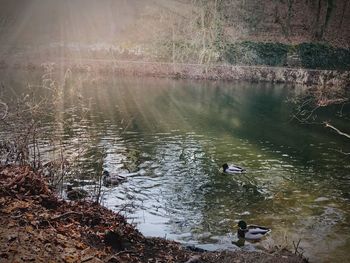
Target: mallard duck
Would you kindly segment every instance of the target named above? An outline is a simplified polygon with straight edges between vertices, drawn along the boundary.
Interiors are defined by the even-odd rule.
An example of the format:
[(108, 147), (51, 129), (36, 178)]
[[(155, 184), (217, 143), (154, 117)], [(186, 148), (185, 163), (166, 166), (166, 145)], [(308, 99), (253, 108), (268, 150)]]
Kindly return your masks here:
[(223, 167), (223, 172), (226, 173), (232, 173), (230, 174), (237, 173), (241, 173), (245, 172), (245, 169), (241, 167), (234, 165), (228, 165), (226, 162), (224, 165), (223, 163), (222, 169)]
[(67, 189), (66, 194), (68, 199), (71, 200), (77, 200), (86, 198), (89, 195), (87, 191), (83, 189), (73, 189), (72, 185), (68, 184), (70, 185), (67, 185)]
[(114, 185), (118, 185), (127, 180), (126, 179), (124, 176), (118, 175), (111, 175), (108, 171), (104, 170), (103, 172), (102, 181), (105, 186)]
[(242, 238), (248, 240), (258, 241), (271, 231), (269, 228), (255, 225), (246, 225), (248, 224), (244, 221), (242, 220), (238, 222), (238, 227), (237, 234), (239, 238)]

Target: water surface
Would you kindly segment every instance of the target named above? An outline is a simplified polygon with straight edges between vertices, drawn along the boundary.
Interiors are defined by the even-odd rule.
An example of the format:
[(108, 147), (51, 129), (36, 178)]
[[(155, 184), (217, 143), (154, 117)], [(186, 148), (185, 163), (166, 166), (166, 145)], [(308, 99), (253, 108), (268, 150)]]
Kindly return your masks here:
[[(304, 125), (291, 119), (294, 106), (286, 100), (301, 91), (292, 86), (238, 82), (212, 82), (141, 78), (127, 78), (81, 74), (66, 79), (66, 85), (54, 103), (53, 117), (42, 120), (46, 129), (40, 143), (43, 158), (57, 158), (57, 141), (64, 149), (65, 155), (76, 160), (76, 176), (87, 179), (100, 172), (102, 168), (117, 173), (129, 174), (127, 182), (117, 187), (103, 188), (103, 204), (116, 211), (122, 211), (146, 236), (159, 236), (210, 249), (237, 249), (232, 242), (237, 240), (234, 226), (240, 218), (248, 222), (270, 226), (273, 230), (270, 236), (261, 245), (265, 247), (290, 245), (301, 240), (300, 245), (306, 256), (315, 262), (343, 262), (347, 260), (350, 247), (350, 172), (349, 157), (339, 151), (350, 152), (350, 141), (319, 125)], [(34, 89), (28, 96), (44, 96), (51, 91), (42, 88), (43, 78), (40, 73), (1, 73), (5, 88), (1, 94), (2, 98), (10, 103)], [(350, 131), (349, 123), (336, 117), (338, 108), (316, 112), (322, 119), (331, 120), (345, 130)], [(227, 175), (221, 173), (220, 168), (224, 162), (239, 164), (247, 169), (247, 174)], [(243, 249), (254, 249), (254, 245), (246, 244)], [(343, 113), (349, 113), (349, 108), (344, 107)]]

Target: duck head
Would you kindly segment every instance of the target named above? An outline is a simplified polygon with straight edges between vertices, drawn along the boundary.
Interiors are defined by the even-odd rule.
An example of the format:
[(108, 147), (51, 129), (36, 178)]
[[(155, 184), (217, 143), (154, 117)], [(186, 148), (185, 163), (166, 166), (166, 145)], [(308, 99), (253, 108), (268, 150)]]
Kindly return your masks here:
[(223, 169), (223, 171), (226, 171), (229, 167), (227, 163), (226, 163), (222, 165)]
[(246, 229), (247, 229), (247, 223), (245, 221), (241, 220), (238, 222), (238, 227), (243, 230)]
[(71, 184), (67, 184), (66, 187), (66, 191), (68, 192), (73, 190), (73, 185)]

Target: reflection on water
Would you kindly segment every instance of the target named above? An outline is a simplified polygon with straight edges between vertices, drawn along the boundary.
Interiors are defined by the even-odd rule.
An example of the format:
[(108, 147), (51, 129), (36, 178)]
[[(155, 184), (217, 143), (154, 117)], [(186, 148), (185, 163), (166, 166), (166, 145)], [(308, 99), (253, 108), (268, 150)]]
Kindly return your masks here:
[[(103, 203), (112, 209), (125, 213), (131, 222), (137, 223), (138, 227), (145, 235), (166, 237), (210, 249), (236, 249), (232, 242), (236, 240), (234, 226), (238, 219), (269, 226), (273, 229), (272, 235), (262, 243), (267, 246), (301, 240), (301, 247), (305, 249), (305, 255), (316, 261), (344, 261), (350, 248), (350, 188), (349, 159), (338, 151), (350, 152), (349, 142), (318, 126), (305, 126), (290, 120), (292, 105), (286, 103), (286, 97), (293, 95), (293, 88), (268, 84), (210, 82), (197, 82), (161, 79), (95, 78), (79, 74), (67, 82), (67, 86), (54, 118), (47, 120), (47, 138), (55, 134), (62, 142), (67, 156), (79, 155), (78, 171), (84, 177), (98, 173), (102, 167), (110, 171), (129, 175), (127, 182), (113, 188), (104, 188)], [(40, 83), (40, 76), (23, 76), (3, 78), (6, 86), (12, 86), (2, 95), (10, 101), (14, 94), (22, 94), (24, 82)], [(225, 175), (220, 172), (220, 166), (226, 162), (238, 164), (246, 168), (247, 174)], [(89, 111), (61, 112), (67, 108), (78, 104), (82, 101), (88, 106)], [(43, 140), (40, 145), (48, 158), (53, 158), (55, 152), (47, 141)], [(243, 247), (248, 250), (253, 248), (248, 244)], [(78, 90), (77, 95), (69, 90)], [(325, 116), (333, 116), (326, 111)]]

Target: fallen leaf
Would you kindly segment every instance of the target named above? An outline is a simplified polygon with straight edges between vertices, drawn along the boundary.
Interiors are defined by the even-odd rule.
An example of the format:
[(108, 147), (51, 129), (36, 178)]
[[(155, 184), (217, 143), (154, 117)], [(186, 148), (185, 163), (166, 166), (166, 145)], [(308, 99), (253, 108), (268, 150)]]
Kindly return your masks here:
[(31, 234), (34, 234), (34, 230), (32, 226), (26, 226), (25, 229), (25, 231)]
[(11, 242), (18, 238), (18, 234), (12, 234), (7, 237), (9, 243), (10, 242)]

